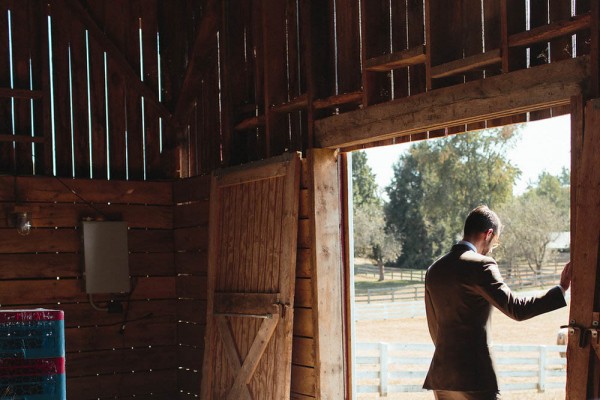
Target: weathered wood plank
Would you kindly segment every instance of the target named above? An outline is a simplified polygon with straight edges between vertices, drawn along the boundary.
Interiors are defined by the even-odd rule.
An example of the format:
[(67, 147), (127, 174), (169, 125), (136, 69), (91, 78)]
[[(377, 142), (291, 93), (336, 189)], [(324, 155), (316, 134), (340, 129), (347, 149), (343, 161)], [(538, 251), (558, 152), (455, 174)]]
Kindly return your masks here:
[[(172, 182), (156, 182), (78, 179), (60, 179), (44, 177), (24, 177), (16, 177), (17, 187), (17, 195), (20, 202), (61, 202), (70, 203), (86, 201), (93, 201), (94, 203), (131, 204), (172, 205)], [(0, 176), (0, 194), (3, 199), (9, 199), (13, 197), (15, 177), (7, 176)], [(81, 196), (84, 200), (80, 199), (77, 195)]]
[(153, 346), (151, 347), (133, 348), (128, 348), (116, 350), (104, 350), (76, 353), (69, 353), (68, 360), (68, 369), (69, 383), (74, 377), (85, 376), (93, 376), (100, 374), (126, 373), (147, 371), (176, 370), (178, 366), (177, 358), (172, 355), (178, 352), (179, 346)]
[(121, 325), (74, 328), (65, 329), (66, 340), (65, 338), (67, 356), (74, 352), (106, 349), (157, 346), (169, 346), (176, 345), (176, 322), (171, 323), (157, 322), (150, 318), (139, 321), (129, 321), (125, 327), (125, 331), (121, 332)]
[[(2, 270), (1, 279), (54, 278), (58, 277), (65, 278), (81, 277), (81, 255), (73, 253), (48, 253), (44, 254), (0, 254), (0, 270)], [(129, 259), (130, 276), (160, 275), (165, 276), (176, 274), (173, 253), (130, 253)]]
[(310, 367), (314, 368), (316, 363), (314, 349), (314, 341), (312, 338), (294, 337), (293, 342), (292, 360), (293, 364), (303, 366)]
[(423, 45), (420, 45), (403, 51), (392, 53), (373, 58), (366, 60), (365, 69), (369, 71), (377, 71), (381, 72), (421, 64), (425, 63), (425, 49)]
[[(0, 281), (0, 304), (4, 305), (56, 303), (63, 302), (88, 302), (88, 297), (84, 291), (82, 279), (48, 279), (46, 280), (20, 280)], [(131, 299), (168, 299), (176, 297), (176, 277), (145, 277), (143, 278), (137, 278), (133, 292), (131, 294)]]
[(201, 175), (188, 178), (175, 180), (173, 183), (173, 202), (176, 204), (184, 203), (194, 201), (207, 200), (210, 195), (210, 182), (211, 178), (210, 175)]
[(207, 251), (191, 251), (189, 252), (177, 252), (175, 255), (175, 261), (178, 274), (184, 274), (199, 275), (206, 276), (208, 261)]
[(342, 398), (344, 394), (344, 352), (342, 343), (338, 334), (344, 330), (342, 312), (343, 307), (342, 288), (341, 241), (339, 199), (339, 184), (336, 152), (332, 150), (323, 150), (313, 149), (307, 154), (311, 171), (311, 191), (313, 196), (311, 200), (312, 220), (311, 232), (313, 248), (313, 263), (315, 270), (312, 278), (313, 292), (313, 303), (319, 306), (313, 310), (313, 318), (316, 329), (315, 336), (315, 355), (316, 363), (315, 370), (318, 398)]
[[(117, 204), (112, 205), (94, 204), (93, 207), (80, 203), (76, 204), (68, 203), (45, 203), (31, 202), (21, 206), (32, 213), (33, 224), (36, 228), (73, 227), (80, 226), (82, 221), (93, 220), (100, 218), (113, 221), (126, 221), (129, 228), (169, 229), (173, 228), (173, 208), (168, 206), (123, 205)], [(0, 228), (8, 228), (8, 214), (11, 210), (10, 208), (4, 212), (0, 208)]]
[(174, 245), (177, 251), (206, 251), (208, 243), (208, 226), (200, 226), (185, 228), (178, 228), (173, 231), (174, 239)]
[(204, 341), (204, 337), (207, 330), (207, 326), (203, 324), (195, 323), (179, 323), (177, 326), (177, 340), (179, 344), (201, 348), (205, 348)]
[(490, 50), (484, 53), (478, 54), (432, 67), (431, 74), (432, 78), (439, 78), (459, 74), (495, 64), (501, 63), (501, 57), (499, 48), (494, 50)]
[(297, 306), (294, 310), (294, 336), (304, 337), (308, 337), (310, 338), (314, 336), (313, 315), (313, 310), (309, 308), (302, 308)]
[(179, 298), (192, 299), (206, 300), (207, 296), (207, 278), (202, 276), (186, 276), (182, 275), (177, 277), (177, 295)]
[[(569, 104), (570, 96), (583, 92), (588, 74), (589, 60), (583, 57), (542, 66), (524, 71), (519, 71), (479, 81), (470, 82), (454, 87), (441, 89), (403, 99), (324, 119), (315, 122), (316, 140), (319, 146), (333, 148), (369, 142), (403, 135), (479, 121), (557, 105)], [(441, 114), (438, 110), (446, 110)]]
[[(527, 46), (542, 42), (547, 42), (558, 37), (569, 35), (582, 30), (589, 29), (591, 22), (591, 14), (584, 14), (551, 23), (547, 23), (541, 26), (536, 27), (529, 30), (514, 34), (509, 36), (509, 41), (508, 43), (510, 47)], [(558, 2), (554, 2), (551, 4), (558, 4)], [(543, 46), (542, 50), (547, 47)], [(537, 56), (540, 54), (534, 54)]]
[(137, 373), (127, 373), (112, 375), (105, 375), (86, 377), (80, 377), (69, 379), (69, 383), (67, 386), (67, 398), (86, 400), (97, 399), (98, 397), (117, 398), (124, 398), (124, 396), (149, 397), (177, 398), (178, 391), (177, 386), (177, 370), (170, 371), (143, 372)]
[(291, 388), (291, 392), (295, 394), (305, 395), (310, 396), (314, 396), (317, 398), (321, 398), (317, 393), (316, 384), (317, 386), (316, 380), (317, 382), (316, 372), (314, 368), (307, 367), (296, 365), (292, 365), (292, 380), (293, 384)]
[(206, 300), (194, 300), (180, 299), (177, 309), (177, 317), (179, 321), (184, 322), (190, 322), (205, 325), (206, 323)]

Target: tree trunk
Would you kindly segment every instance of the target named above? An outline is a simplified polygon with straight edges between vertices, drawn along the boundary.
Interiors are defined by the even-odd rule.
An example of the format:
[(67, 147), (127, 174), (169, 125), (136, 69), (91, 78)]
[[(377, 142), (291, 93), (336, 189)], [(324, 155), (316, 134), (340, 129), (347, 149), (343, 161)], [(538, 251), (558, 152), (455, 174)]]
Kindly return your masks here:
[(379, 281), (383, 281), (385, 278), (385, 269), (383, 261), (379, 259), (378, 261), (377, 259), (379, 270)]

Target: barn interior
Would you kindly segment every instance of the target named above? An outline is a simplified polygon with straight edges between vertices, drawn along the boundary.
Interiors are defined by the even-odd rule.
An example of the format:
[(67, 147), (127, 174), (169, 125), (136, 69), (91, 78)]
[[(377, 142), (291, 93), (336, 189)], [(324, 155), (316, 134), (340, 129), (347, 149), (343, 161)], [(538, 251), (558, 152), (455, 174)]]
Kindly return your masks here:
[[(352, 399), (349, 332), (347, 152), (363, 148), (430, 139), (486, 128), (571, 114), (571, 251), (574, 268), (569, 322), (574, 340), (569, 341), (566, 393), (570, 400), (600, 397), (600, 349), (597, 332), (600, 308), (600, 173), (598, 153), (600, 146), (600, 3), (594, 0), (400, 0), (246, 0), (1, 0), (0, 9), (0, 309), (48, 308), (64, 310), (68, 399), (292, 398), (297, 399)], [(102, 278), (109, 288), (89, 289), (92, 273), (88, 268), (84, 222), (126, 222), (125, 281), (116, 284), (119, 267)], [(98, 257), (119, 252), (109, 244)]]

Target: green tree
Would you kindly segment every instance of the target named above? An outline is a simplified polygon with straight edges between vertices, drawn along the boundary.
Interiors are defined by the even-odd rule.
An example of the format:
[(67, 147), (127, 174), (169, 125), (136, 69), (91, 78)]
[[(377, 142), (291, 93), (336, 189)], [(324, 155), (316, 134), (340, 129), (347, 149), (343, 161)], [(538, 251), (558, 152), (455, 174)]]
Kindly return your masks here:
[(436, 258), (448, 250), (455, 241), (461, 236), (464, 219), (469, 211), (481, 203), (495, 208), (508, 201), (512, 196), (512, 187), (519, 173), (518, 169), (507, 160), (506, 153), (515, 143), (519, 127), (512, 126), (459, 135), (413, 145), (407, 153), (402, 155), (394, 167), (394, 177), (391, 183), (386, 189), (390, 201), (386, 208), (388, 228), (402, 241), (403, 254), (397, 261), (402, 267), (425, 268)]
[(548, 254), (548, 244), (555, 239), (559, 232), (569, 230), (570, 203), (569, 174), (568, 170), (564, 169), (559, 176), (554, 176), (546, 172), (542, 172), (534, 185), (530, 185), (527, 191), (500, 209), (499, 213), (505, 227), (501, 237), (502, 245), (499, 251), (499, 261), (506, 265), (510, 271), (524, 261), (532, 271), (540, 272)]
[(352, 169), (353, 191), (353, 203), (355, 208), (358, 208), (366, 204), (381, 204), (381, 201), (377, 194), (378, 186), (375, 179), (375, 175), (368, 164), (368, 158), (366, 152), (362, 151), (359, 151), (352, 153)]
[(367, 163), (368, 159), (365, 152), (360, 151), (352, 154), (353, 202), (354, 247), (355, 255), (369, 258), (375, 261), (380, 270), (380, 280), (385, 280), (384, 267), (386, 262), (395, 260), (400, 253), (400, 244), (394, 237), (385, 230), (386, 224), (383, 209), (383, 203), (377, 192), (378, 187), (375, 180), (375, 176)]

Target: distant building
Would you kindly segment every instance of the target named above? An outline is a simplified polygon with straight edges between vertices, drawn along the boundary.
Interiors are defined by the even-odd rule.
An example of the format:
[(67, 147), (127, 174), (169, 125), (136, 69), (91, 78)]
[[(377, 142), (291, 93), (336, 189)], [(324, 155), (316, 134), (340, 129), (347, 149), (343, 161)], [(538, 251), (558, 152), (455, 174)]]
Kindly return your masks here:
[(549, 234), (551, 241), (547, 244), (547, 249), (556, 251), (560, 253), (570, 253), (570, 231), (565, 232), (550, 232)]

